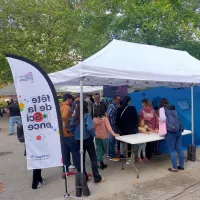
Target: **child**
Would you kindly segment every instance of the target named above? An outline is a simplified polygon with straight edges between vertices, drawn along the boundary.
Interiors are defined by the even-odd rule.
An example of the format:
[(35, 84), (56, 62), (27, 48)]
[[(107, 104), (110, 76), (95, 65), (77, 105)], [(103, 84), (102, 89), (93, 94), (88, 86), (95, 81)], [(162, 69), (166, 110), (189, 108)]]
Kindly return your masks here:
[(115, 137), (121, 136), (118, 134), (114, 133), (114, 132), (111, 127), (110, 123), (107, 117), (103, 115), (102, 116), (102, 112), (96, 112), (94, 118), (94, 128), (96, 135), (96, 140), (95, 138), (96, 144), (96, 148), (97, 158), (100, 163), (100, 169), (104, 169), (108, 167), (107, 166), (103, 161), (103, 157), (107, 150), (108, 142), (108, 132), (109, 132)]
[[(146, 147), (146, 143), (141, 143), (143, 144), (139, 144), (138, 155), (138, 159), (137, 159), (140, 163), (144, 161), (148, 161), (148, 159), (146, 157), (146, 153), (145, 151)], [(140, 133), (149, 134), (149, 130), (151, 132), (157, 133), (159, 131), (155, 130), (154, 130), (150, 128), (146, 125), (145, 126), (145, 122), (144, 119), (140, 119), (139, 124), (139, 125), (138, 129)], [(141, 158), (141, 151), (143, 155), (143, 161)]]

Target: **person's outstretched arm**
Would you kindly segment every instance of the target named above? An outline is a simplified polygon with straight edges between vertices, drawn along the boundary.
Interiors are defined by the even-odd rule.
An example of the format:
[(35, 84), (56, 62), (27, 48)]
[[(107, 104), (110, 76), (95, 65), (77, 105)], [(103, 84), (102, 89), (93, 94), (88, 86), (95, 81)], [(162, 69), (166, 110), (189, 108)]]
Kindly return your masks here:
[(112, 128), (108, 119), (108, 117), (104, 117), (106, 127), (107, 131), (113, 135), (115, 137), (121, 136), (120, 135), (115, 133)]

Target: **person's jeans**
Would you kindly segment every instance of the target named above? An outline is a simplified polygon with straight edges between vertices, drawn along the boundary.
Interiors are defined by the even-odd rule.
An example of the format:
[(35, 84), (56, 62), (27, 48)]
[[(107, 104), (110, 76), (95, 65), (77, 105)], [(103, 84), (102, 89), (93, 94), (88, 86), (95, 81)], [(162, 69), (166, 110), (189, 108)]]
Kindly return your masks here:
[(14, 125), (17, 124), (22, 124), (21, 117), (19, 116), (12, 116), (9, 118), (10, 128), (10, 133), (11, 135), (14, 134)]
[(180, 132), (176, 133), (168, 132), (165, 137), (165, 140), (169, 150), (170, 156), (171, 161), (174, 169), (177, 169), (176, 155), (176, 151), (178, 153), (179, 161), (179, 166), (183, 168), (184, 168), (184, 153), (182, 149), (182, 133)]
[[(70, 151), (72, 155), (73, 162), (78, 172), (80, 172), (80, 159), (79, 148), (76, 141), (74, 137), (64, 137), (64, 147), (65, 155), (64, 153), (65, 157), (66, 167), (67, 172), (69, 171), (68, 168), (71, 164), (70, 159)], [(64, 169), (63, 170), (64, 172)]]
[[(108, 143), (108, 157), (109, 155), (111, 159), (115, 157), (115, 150), (116, 140), (114, 136), (110, 133), (109, 132)], [(111, 125), (112, 128), (115, 133), (118, 133), (118, 130), (117, 125), (113, 124), (115, 125)]]
[[(101, 181), (102, 179), (102, 178), (99, 173), (97, 161), (97, 157), (94, 144), (93, 139), (91, 136), (90, 138), (86, 139), (83, 140), (83, 148), (84, 152), (83, 157), (83, 166), (84, 174), (86, 175), (86, 179), (87, 177), (88, 179), (85, 167), (85, 155), (87, 150), (88, 153), (90, 158), (92, 170), (93, 175), (94, 179), (94, 182), (97, 183)], [(77, 143), (80, 150), (80, 141), (78, 139)]]

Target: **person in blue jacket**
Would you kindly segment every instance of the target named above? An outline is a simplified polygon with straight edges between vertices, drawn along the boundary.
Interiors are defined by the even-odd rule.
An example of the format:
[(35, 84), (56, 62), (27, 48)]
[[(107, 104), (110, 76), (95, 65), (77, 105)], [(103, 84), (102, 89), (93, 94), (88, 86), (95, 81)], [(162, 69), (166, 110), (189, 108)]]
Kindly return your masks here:
[[(101, 177), (99, 173), (97, 161), (96, 151), (95, 150), (94, 141), (93, 141), (95, 136), (94, 125), (92, 118), (92, 117), (88, 112), (88, 104), (85, 100), (83, 103), (83, 117), (84, 115), (83, 124), (83, 152), (84, 150), (83, 159), (83, 164), (84, 172), (87, 178), (87, 174), (85, 168), (85, 156), (86, 150), (88, 153), (90, 158), (93, 176), (94, 178), (94, 182), (97, 183), (101, 183), (105, 181), (105, 178)], [(76, 106), (75, 114), (70, 123), (70, 131), (73, 133), (78, 144), (79, 149), (80, 151), (80, 104), (78, 104), (77, 108)]]

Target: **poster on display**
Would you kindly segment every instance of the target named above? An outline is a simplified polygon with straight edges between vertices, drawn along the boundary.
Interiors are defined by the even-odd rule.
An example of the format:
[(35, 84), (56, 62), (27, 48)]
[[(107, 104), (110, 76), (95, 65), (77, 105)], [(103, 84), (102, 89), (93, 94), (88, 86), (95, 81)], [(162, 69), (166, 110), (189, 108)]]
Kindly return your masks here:
[(58, 119), (59, 115), (59, 107), (55, 90), (53, 85), (46, 73), (42, 70), (40, 66), (33, 62), (22, 57), (17, 56), (13, 55), (6, 55), (6, 57), (10, 66), (12, 73), (16, 89), (19, 106), (20, 108), (25, 138), (26, 151), (27, 155), (27, 169), (39, 169), (59, 166), (63, 166), (62, 159), (61, 147), (60, 138), (60, 132), (62, 125), (61, 121), (61, 125)]
[(126, 86), (104, 86), (103, 89), (103, 96), (109, 98), (113, 98), (113, 96), (118, 95), (123, 99), (124, 97), (128, 95), (128, 87)]

